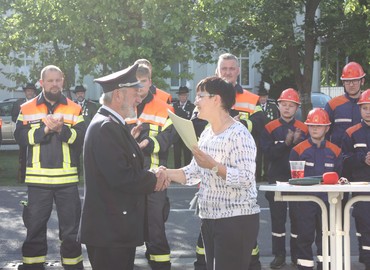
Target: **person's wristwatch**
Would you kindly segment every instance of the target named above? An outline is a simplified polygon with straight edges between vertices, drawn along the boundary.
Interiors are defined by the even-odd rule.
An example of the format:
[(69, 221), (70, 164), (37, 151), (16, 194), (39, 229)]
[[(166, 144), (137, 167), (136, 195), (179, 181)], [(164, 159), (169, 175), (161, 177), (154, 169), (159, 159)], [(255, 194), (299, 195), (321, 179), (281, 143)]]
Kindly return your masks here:
[(217, 164), (213, 167), (212, 168), (211, 170), (217, 175), (218, 175), (218, 171), (219, 171), (218, 167), (218, 163), (215, 163)]

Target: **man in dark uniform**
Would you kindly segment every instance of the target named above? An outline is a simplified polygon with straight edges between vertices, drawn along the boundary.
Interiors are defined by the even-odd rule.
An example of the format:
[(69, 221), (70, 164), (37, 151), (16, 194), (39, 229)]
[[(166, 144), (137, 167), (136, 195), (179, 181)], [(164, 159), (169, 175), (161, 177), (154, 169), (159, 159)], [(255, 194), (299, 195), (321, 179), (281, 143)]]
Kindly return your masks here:
[(76, 96), (75, 103), (79, 104), (81, 106), (82, 110), (82, 115), (83, 115), (86, 126), (88, 126), (96, 113), (98, 109), (98, 104), (96, 104), (96, 103), (86, 99), (85, 97), (86, 93), (86, 88), (82, 85), (78, 85), (77, 87), (76, 85), (74, 92)]
[(20, 106), (27, 101), (30, 100), (36, 96), (37, 90), (35, 84), (31, 83), (27, 83), (24, 87), (22, 87), (24, 92), (25, 98), (19, 99), (13, 104), (12, 113), (11, 111), (12, 121), (15, 122), (16, 122), (20, 111)]
[[(34, 83), (27, 83), (23, 88), (24, 93), (26, 97), (22, 99), (18, 99), (13, 105), (12, 112), (11, 111), (12, 121), (16, 123), (19, 114), (21, 105), (27, 101), (33, 99), (36, 95), (37, 90)], [(18, 178), (17, 178), (19, 183), (24, 183), (25, 179), (26, 163), (26, 157), (27, 147), (23, 146), (19, 146), (19, 163), (18, 174)]]
[[(265, 86), (266, 83), (261, 82), (259, 88), (258, 92), (259, 98), (259, 103), (263, 113), (264, 113), (267, 123), (280, 117), (280, 113), (276, 103), (272, 100), (268, 98), (268, 91)], [(264, 155), (262, 149), (261, 151), (261, 146), (257, 147), (257, 154), (256, 161), (257, 163), (256, 170), (260, 170), (258, 174), (262, 176), (262, 181), (267, 181), (267, 173), (269, 164), (269, 160), (266, 155)], [(263, 177), (262, 175), (263, 172)]]
[(143, 169), (143, 155), (128, 128), (124, 119), (135, 116), (135, 108), (141, 101), (138, 90), (141, 86), (136, 77), (137, 64), (123, 70), (95, 80), (102, 86), (104, 93), (101, 99), (102, 106), (98, 111), (87, 130), (84, 145), (84, 161), (86, 176), (84, 202), (80, 230), (81, 242), (86, 245), (90, 262), (94, 270), (120, 269), (129, 270), (134, 268), (134, 262), (136, 247), (143, 244), (144, 232), (145, 195), (166, 188), (169, 184), (160, 172), (156, 174)]
[[(180, 86), (178, 93), (177, 91), (178, 96), (178, 100), (173, 103), (173, 107), (175, 111), (175, 114), (183, 118), (190, 120), (194, 109), (195, 105), (188, 100), (189, 91), (188, 87), (184, 86)], [(179, 168), (183, 167), (181, 162), (183, 154), (184, 158), (184, 165), (188, 165), (190, 163), (192, 156), (191, 152), (186, 146), (180, 136), (176, 136), (179, 138), (173, 143), (174, 153), (175, 168)]]

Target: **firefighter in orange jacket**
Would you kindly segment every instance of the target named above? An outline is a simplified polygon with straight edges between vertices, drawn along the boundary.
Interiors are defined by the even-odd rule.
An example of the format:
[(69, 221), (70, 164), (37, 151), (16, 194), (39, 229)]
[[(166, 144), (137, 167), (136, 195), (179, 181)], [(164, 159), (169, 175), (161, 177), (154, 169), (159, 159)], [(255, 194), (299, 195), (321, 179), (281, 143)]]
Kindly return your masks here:
[[(136, 75), (138, 80), (144, 86), (138, 91), (143, 101), (137, 107), (137, 119), (125, 119), (131, 128), (135, 127), (141, 129), (141, 133), (136, 139), (144, 155), (144, 169), (155, 169), (162, 165), (167, 166), (168, 151), (173, 141), (173, 137), (176, 133), (171, 120), (169, 119), (167, 109), (173, 110), (172, 106), (155, 97), (149, 90), (151, 84), (150, 73), (150, 69), (145, 65), (139, 65)], [(169, 215), (170, 207), (166, 190), (147, 195), (147, 233), (145, 241), (147, 250), (146, 256), (150, 265), (153, 270), (168, 270), (171, 268), (170, 255), (170, 250), (165, 231), (165, 223)]]
[(16, 125), (15, 136), (17, 143), (28, 148), (25, 181), (28, 187), (28, 203), (24, 203), (23, 220), (28, 233), (22, 247), (23, 263), (18, 269), (44, 269), (47, 251), (47, 241), (46, 234), (48, 221), (55, 201), (59, 222), (59, 235), (61, 242), (61, 260), (65, 269), (83, 269), (83, 260), (80, 243), (76, 242), (81, 211), (81, 206), (78, 188), (78, 180), (77, 166), (79, 158), (77, 154), (82, 146), (86, 128), (81, 113), (81, 107), (62, 95), (64, 79), (62, 71), (57, 66), (49, 65), (42, 70), (40, 82), (42, 89), (42, 93), (33, 99), (23, 104)]

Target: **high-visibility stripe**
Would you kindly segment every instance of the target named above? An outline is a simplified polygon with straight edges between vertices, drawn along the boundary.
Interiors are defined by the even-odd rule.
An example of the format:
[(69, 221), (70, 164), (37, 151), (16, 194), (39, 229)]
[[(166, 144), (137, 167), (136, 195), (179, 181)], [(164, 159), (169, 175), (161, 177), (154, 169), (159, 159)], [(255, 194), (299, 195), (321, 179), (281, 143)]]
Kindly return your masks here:
[(34, 145), (35, 144), (34, 139), (34, 134), (36, 130), (35, 128), (31, 128), (28, 132), (28, 138), (30, 145)]
[(40, 175), (28, 175), (26, 172), (25, 183), (34, 184), (65, 184), (78, 183), (79, 179), (77, 173), (74, 175), (65, 175), (57, 177), (52, 177)]
[(366, 149), (367, 145), (366, 143), (356, 143), (358, 144), (354, 144), (354, 148), (363, 147), (365, 147)]
[(75, 129), (71, 129), (71, 136), (68, 141), (68, 144), (72, 144), (76, 139), (77, 137), (77, 133)]
[(62, 258), (62, 263), (66, 265), (75, 265), (82, 261), (83, 261), (83, 256), (81, 255), (75, 258)]
[(370, 246), (366, 246), (362, 245), (362, 249), (365, 250), (370, 250)]
[(155, 169), (159, 167), (159, 157), (158, 153), (160, 150), (160, 146), (156, 138), (159, 132), (159, 126), (154, 124), (150, 124), (149, 127), (149, 137), (154, 143), (153, 153), (151, 155), (151, 160), (150, 169)]
[(160, 150), (160, 146), (156, 138), (157, 137), (154, 137), (150, 136), (150, 139), (152, 139), (154, 143), (153, 153), (158, 153)]
[(283, 141), (274, 141), (274, 144), (282, 143), (286, 142), (282, 140)]
[(233, 107), (232, 108), (236, 110), (246, 112), (253, 113), (256, 109), (257, 104), (259, 99), (259, 96), (255, 94), (250, 92), (251, 91), (245, 90), (243, 88), (243, 93), (237, 93), (236, 96), (236, 101)]
[(319, 262), (323, 262), (323, 256), (321, 255), (317, 255), (317, 259)]
[(253, 122), (252, 121), (248, 119), (247, 121), (246, 119), (247, 127), (248, 131), (251, 132), (252, 132), (253, 128)]
[(23, 263), (30, 264), (32, 264), (45, 263), (46, 259), (46, 256), (39, 256), (35, 257), (23, 257)]
[(173, 124), (172, 120), (169, 118), (167, 118), (167, 120), (165, 124), (162, 128), (162, 131), (166, 130), (165, 129)]
[(286, 235), (286, 233), (276, 233), (272, 232), (272, 236), (279, 237), (285, 237)]
[(252, 251), (251, 255), (254, 256), (258, 255), (259, 253), (259, 246), (257, 245)]
[(315, 163), (311, 162), (305, 162), (305, 165), (310, 167), (314, 167), (315, 165)]
[(297, 236), (299, 235), (291, 233), (290, 236), (290, 237), (295, 238), (299, 237)]
[[(38, 145), (34, 145), (32, 149), (32, 164), (33, 168), (38, 169), (42, 168), (41, 167), (40, 158), (40, 154), (41, 148), (40, 144), (36, 144)], [(28, 171), (28, 166), (27, 169)]]
[(23, 121), (28, 121), (26, 122), (40, 120), (44, 118), (46, 118), (47, 114), (47, 113), (43, 112), (45, 113), (41, 113), (29, 114), (23, 115)]
[(58, 176), (62, 177), (66, 175), (71, 175), (77, 173), (77, 167), (61, 168), (39, 168), (27, 167), (27, 174), (34, 175), (39, 175), (44, 176), (42, 175), (54, 177)]
[(198, 246), (196, 246), (196, 253), (200, 255), (205, 255), (205, 249)]
[(67, 143), (63, 142), (62, 143), (62, 147), (63, 163), (63, 169), (68, 168), (70, 168), (71, 160), (69, 148), (69, 145)]
[(324, 167), (333, 168), (334, 168), (334, 164), (332, 163), (324, 163)]
[(244, 112), (240, 112), (239, 115), (239, 119), (242, 120), (247, 121), (249, 118), (249, 113)]
[(140, 116), (139, 120), (143, 122), (148, 122), (152, 124), (155, 124), (163, 126), (165, 125), (167, 119), (166, 117), (162, 117), (157, 115), (147, 114), (143, 112)]
[(249, 119), (250, 113), (244, 112), (239, 112), (239, 119), (245, 121), (247, 125), (247, 128), (249, 132), (252, 132), (253, 128), (253, 122), (250, 120)]
[(306, 267), (314, 267), (314, 262), (315, 261), (311, 260), (298, 259), (297, 261), (297, 265), (300, 265)]
[(254, 111), (256, 107), (256, 105), (245, 102), (236, 102), (233, 107), (235, 109), (246, 109), (250, 111)]
[(352, 119), (340, 118), (338, 118), (334, 120), (335, 123), (346, 122), (346, 123), (351, 122), (352, 122)]
[(164, 255), (150, 255), (150, 260), (156, 262), (169, 262), (170, 260), (170, 254), (166, 254)]

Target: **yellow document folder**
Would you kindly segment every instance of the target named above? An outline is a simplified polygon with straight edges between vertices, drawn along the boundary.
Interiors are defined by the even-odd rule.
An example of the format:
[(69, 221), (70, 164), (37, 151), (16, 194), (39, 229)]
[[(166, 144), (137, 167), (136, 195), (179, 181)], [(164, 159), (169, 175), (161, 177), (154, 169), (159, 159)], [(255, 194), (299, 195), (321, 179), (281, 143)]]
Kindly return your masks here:
[(169, 116), (172, 121), (174, 126), (176, 130), (187, 147), (188, 147), (191, 151), (194, 146), (197, 146), (197, 140), (196, 135), (192, 121), (180, 117), (175, 114), (169, 110), (168, 109)]

